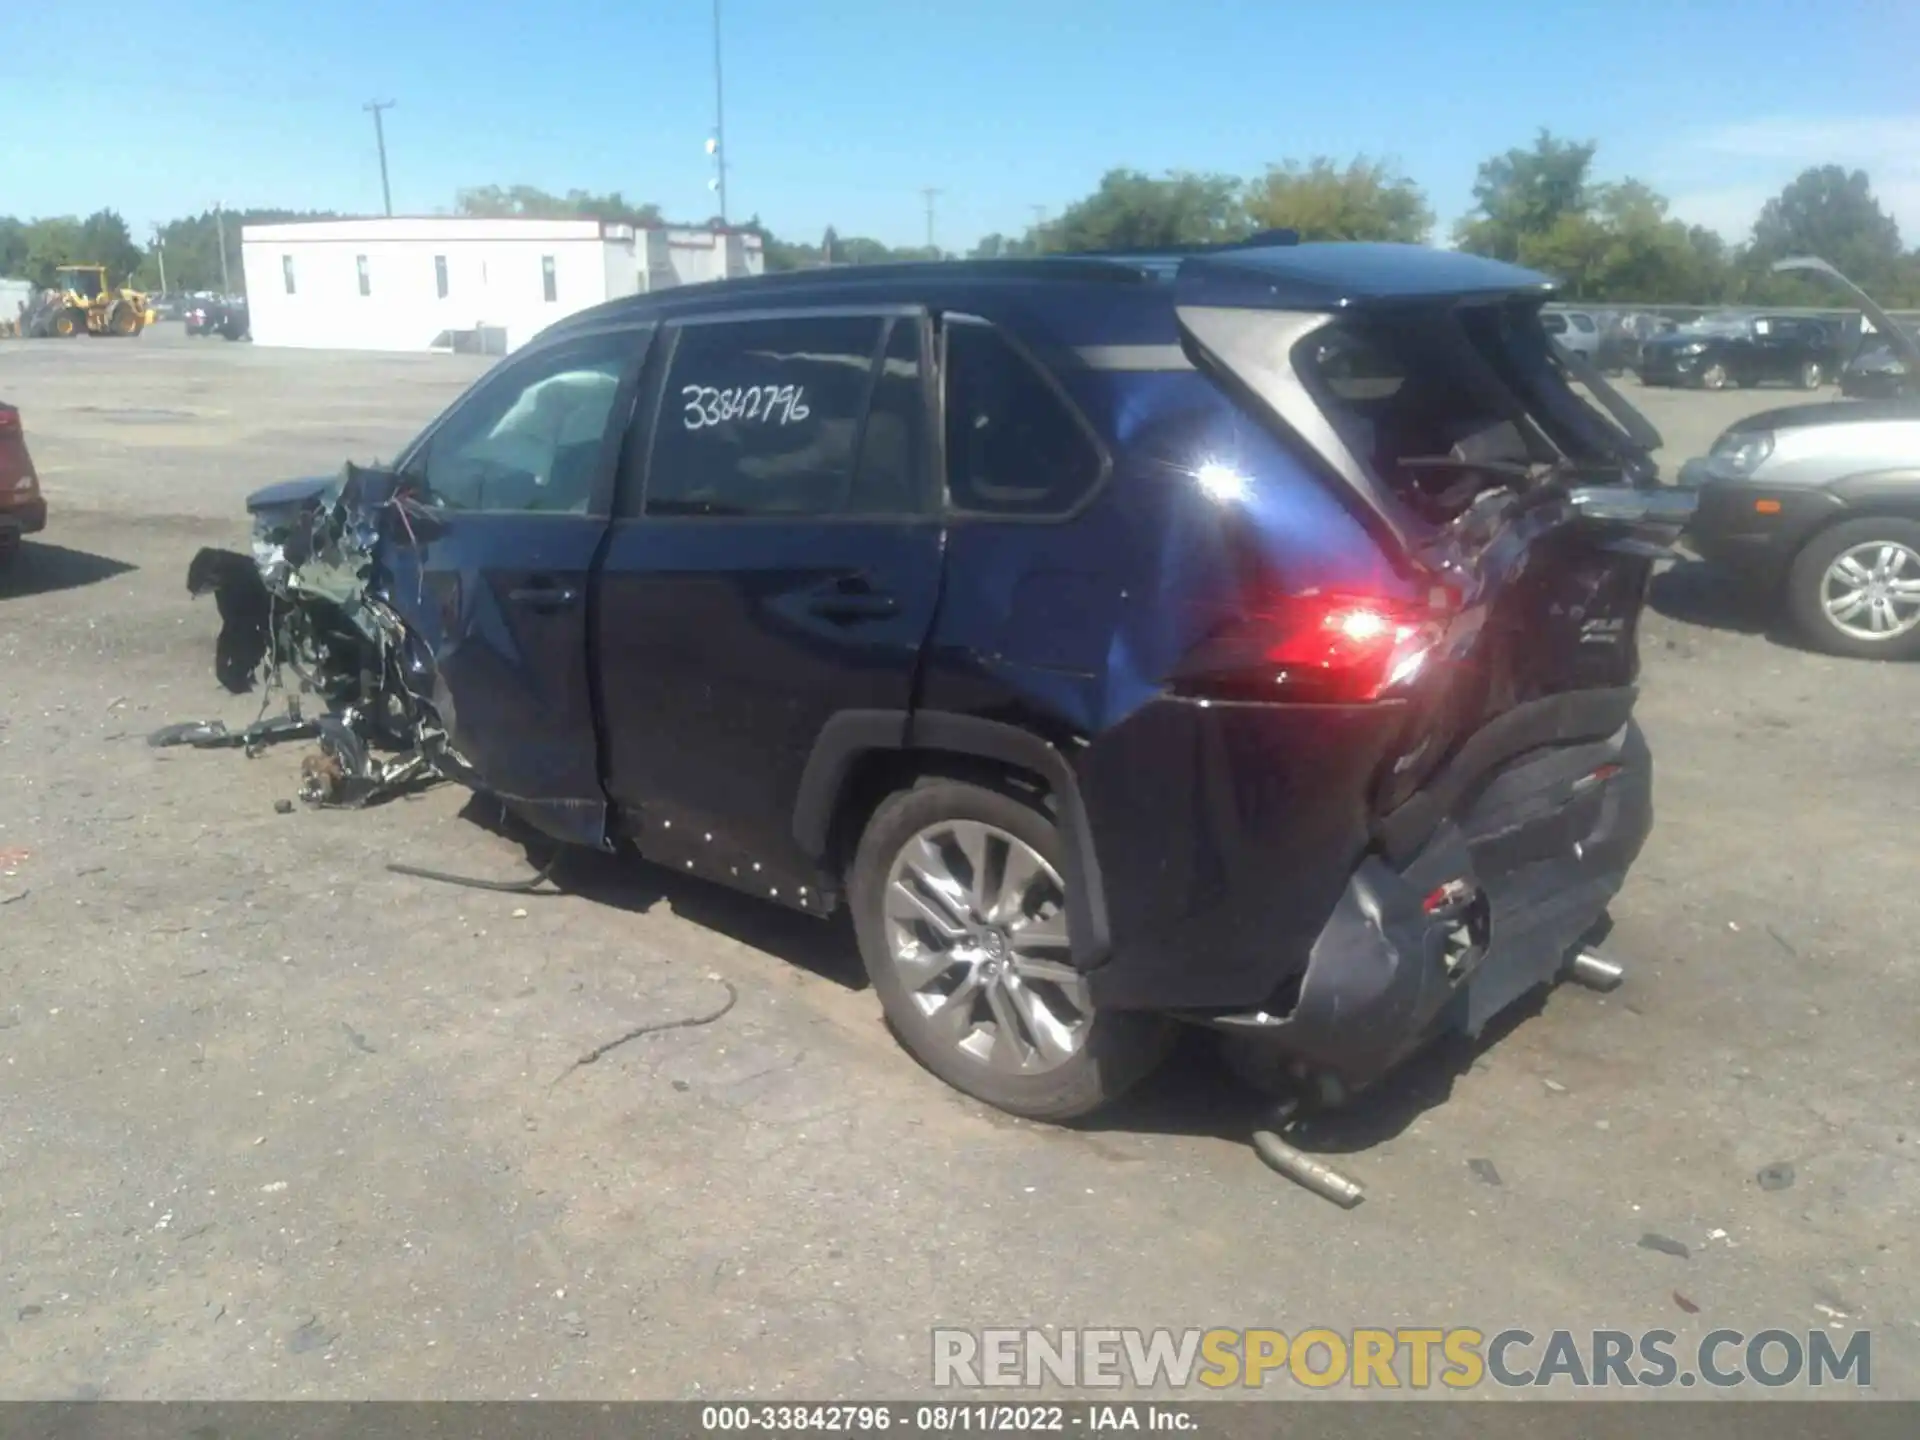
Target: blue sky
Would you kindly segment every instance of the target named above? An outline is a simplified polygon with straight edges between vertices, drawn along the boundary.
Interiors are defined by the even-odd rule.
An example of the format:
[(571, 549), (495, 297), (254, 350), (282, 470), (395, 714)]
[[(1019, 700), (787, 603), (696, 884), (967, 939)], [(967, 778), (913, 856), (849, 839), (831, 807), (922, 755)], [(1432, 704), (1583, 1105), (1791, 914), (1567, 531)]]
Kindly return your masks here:
[[(1805, 165), (1830, 160), (1867, 167), (1909, 245), (1920, 244), (1920, 101), (1911, 81), (1920, 44), (1920, 7), (1909, 0), (1610, 0), (1388, 0), (1306, 4), (1250, 0), (722, 0), (731, 214), (810, 240), (826, 227), (905, 244), (925, 237), (924, 185), (937, 187), (936, 238), (950, 249), (1027, 226), (1037, 205), (1056, 213), (1115, 165), (1256, 173), (1272, 160), (1361, 153), (1392, 158), (1425, 187), (1444, 227), (1467, 208), (1476, 163), (1545, 126), (1598, 143), (1601, 176), (1637, 175), (1666, 192), (1684, 217), (1741, 236), (1762, 200)], [(704, 144), (713, 119), (711, 0), (543, 0), (539, 5), (415, 0), (177, 0), (88, 20), (87, 62), (46, 68), (47, 12), (0, 5), (0, 213), (35, 215), (117, 206), (137, 227), (219, 202), (377, 213), (381, 191), (367, 99), (397, 99), (386, 120), (396, 213), (448, 208), (458, 187), (489, 183), (620, 191), (690, 219), (712, 212)]]

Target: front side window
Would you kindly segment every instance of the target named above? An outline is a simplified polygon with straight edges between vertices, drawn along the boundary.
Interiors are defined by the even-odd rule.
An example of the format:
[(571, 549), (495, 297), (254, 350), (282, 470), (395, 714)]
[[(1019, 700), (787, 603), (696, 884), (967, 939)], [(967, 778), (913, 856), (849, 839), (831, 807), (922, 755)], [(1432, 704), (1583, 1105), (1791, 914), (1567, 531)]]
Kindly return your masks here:
[(917, 508), (921, 436), (918, 335), (915, 323), (868, 316), (793, 316), (689, 325), (679, 332), (661, 395), (647, 475), (645, 513), (652, 516), (811, 517), (908, 513)]
[(541, 260), (542, 282), (544, 300), (549, 303), (557, 302), (557, 278), (555, 258), (551, 256), (543, 256)]
[(282, 268), (285, 293), (292, 296), (296, 292), (294, 261), (292, 255), (282, 254)]
[(1596, 328), (1592, 317), (1584, 313), (1575, 312), (1569, 317), (1575, 330), (1584, 334), (1594, 333)]
[(958, 511), (997, 516), (1051, 516), (1071, 511), (1098, 484), (1105, 467), (1101, 453), (1068, 404), (1028, 358), (990, 325), (955, 319), (946, 329), (944, 357), (948, 499)]
[(432, 503), (455, 510), (583, 514), (588, 508), (600, 450), (627, 363), (644, 344), (644, 334), (630, 331), (571, 340), (522, 358), (485, 382), (432, 436), (423, 456), (408, 464), (409, 474), (423, 480)]
[(363, 297), (370, 296), (370, 274), (368, 258), (365, 254), (356, 256), (356, 268), (359, 294)]

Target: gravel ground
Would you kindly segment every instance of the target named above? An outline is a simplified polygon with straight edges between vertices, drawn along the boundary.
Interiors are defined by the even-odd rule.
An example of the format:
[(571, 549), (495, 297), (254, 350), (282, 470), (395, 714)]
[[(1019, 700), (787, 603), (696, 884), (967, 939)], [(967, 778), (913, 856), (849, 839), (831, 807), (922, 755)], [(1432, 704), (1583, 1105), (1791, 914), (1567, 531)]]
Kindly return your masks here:
[[(299, 746), (262, 756), (148, 749), (143, 735), (173, 719), (252, 716), (212, 681), (213, 607), (186, 596), (183, 567), (198, 545), (242, 539), (241, 496), (258, 483), (392, 453), (484, 367), (465, 357), (312, 355), (185, 339), (165, 326), (132, 343), (0, 344), (0, 394), (22, 406), (54, 513), (0, 587), (0, 1393), (10, 1398), (432, 1398), (908, 1395), (928, 1388), (931, 1325), (1448, 1325), (1647, 1329), (1872, 1328), (1876, 1390), (1918, 1398), (1916, 1009), (1920, 897), (1904, 832), (1920, 801), (1913, 669), (1818, 658), (1766, 636), (1688, 566), (1664, 578), (1647, 634), (1644, 718), (1659, 764), (1659, 827), (1613, 917), (1628, 984), (1610, 996), (1562, 989), (1479, 1053), (1436, 1056), (1325, 1138), (1371, 1191), (1360, 1210), (1343, 1214), (1264, 1171), (1243, 1141), (1252, 1112), (1198, 1044), (1124, 1109), (1083, 1130), (1036, 1127), (983, 1110), (918, 1071), (884, 1033), (844, 931), (639, 866), (585, 859), (557, 898), (486, 895), (387, 874), (389, 858), (479, 874), (517, 875), (524, 860), (452, 786), (363, 814), (275, 812), (296, 787)], [(1635, 394), (1667, 433), (1674, 466), (1736, 414), (1792, 396)], [(731, 985), (740, 1001), (717, 1023), (647, 1036), (569, 1072), (580, 1054), (636, 1025), (710, 1012)]]

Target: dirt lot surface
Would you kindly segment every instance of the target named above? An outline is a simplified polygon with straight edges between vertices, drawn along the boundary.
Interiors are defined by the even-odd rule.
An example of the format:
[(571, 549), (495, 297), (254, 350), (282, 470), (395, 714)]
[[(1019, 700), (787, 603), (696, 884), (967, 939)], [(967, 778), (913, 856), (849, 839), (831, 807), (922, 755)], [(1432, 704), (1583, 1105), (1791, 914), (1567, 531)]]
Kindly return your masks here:
[[(300, 746), (262, 756), (149, 749), (143, 736), (170, 720), (253, 715), (212, 680), (213, 606), (185, 594), (184, 567), (199, 544), (243, 541), (242, 495), (258, 484), (392, 453), (483, 368), (475, 359), (282, 353), (160, 330), (131, 343), (0, 344), (0, 395), (22, 406), (53, 520), (0, 588), (0, 1393), (32, 1398), (899, 1396), (927, 1389), (931, 1325), (1383, 1326), (1674, 1329), (1686, 1344), (1713, 1329), (1871, 1327), (1876, 1390), (1920, 1397), (1920, 1093), (1916, 1092), (1920, 903), (1910, 836), (1920, 801), (1914, 670), (1818, 658), (1738, 626), (1699, 575), (1667, 576), (1648, 634), (1643, 716), (1658, 762), (1659, 827), (1614, 915), (1627, 986), (1607, 997), (1563, 988), (1479, 1054), (1425, 1064), (1324, 1140), (1370, 1188), (1362, 1208), (1343, 1214), (1263, 1170), (1243, 1141), (1252, 1112), (1197, 1044), (1139, 1098), (1090, 1129), (1059, 1130), (1009, 1121), (947, 1091), (898, 1052), (860, 987), (848, 933), (634, 865), (576, 863), (559, 898), (481, 894), (387, 874), (389, 858), (498, 877), (522, 874), (523, 852), (473, 820), (453, 787), (362, 814), (275, 811), (296, 789)], [(1669, 434), (1668, 466), (1702, 450), (1728, 418), (1790, 397), (1631, 392)], [(646, 1036), (568, 1074), (575, 1057), (633, 1026), (710, 1012), (726, 983), (740, 1000), (718, 1023)]]

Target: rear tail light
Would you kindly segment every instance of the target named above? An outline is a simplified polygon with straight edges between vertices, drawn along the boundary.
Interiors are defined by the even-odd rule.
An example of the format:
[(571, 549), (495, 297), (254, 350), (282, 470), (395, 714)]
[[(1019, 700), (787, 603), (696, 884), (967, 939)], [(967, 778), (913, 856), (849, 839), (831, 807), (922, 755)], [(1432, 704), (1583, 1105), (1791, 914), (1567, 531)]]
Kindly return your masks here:
[(1174, 693), (1204, 698), (1310, 703), (1365, 703), (1385, 698), (1409, 685), (1423, 670), (1431, 653), (1445, 633), (1447, 612), (1383, 597), (1318, 593), (1287, 597), (1263, 607), (1196, 647), (1171, 677)]
[(17, 433), (22, 432), (22, 423), (18, 412), (10, 409), (0, 409), (0, 434)]

